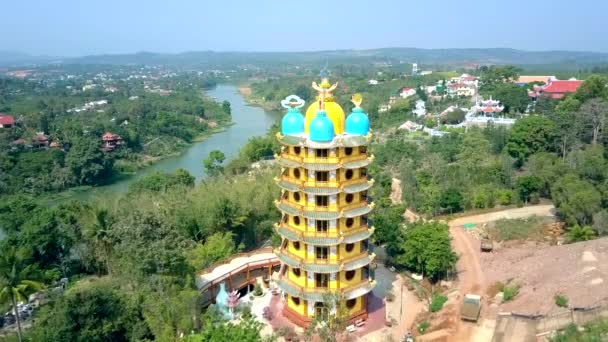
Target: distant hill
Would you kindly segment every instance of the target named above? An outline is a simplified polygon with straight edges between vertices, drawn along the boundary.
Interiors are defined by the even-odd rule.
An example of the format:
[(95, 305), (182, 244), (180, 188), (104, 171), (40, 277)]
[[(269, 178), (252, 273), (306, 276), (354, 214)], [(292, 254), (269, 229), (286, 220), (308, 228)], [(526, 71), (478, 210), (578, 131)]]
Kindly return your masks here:
[(385, 48), (368, 50), (347, 50), (304, 52), (226, 52), (200, 51), (171, 54), (144, 52), (129, 54), (97, 55), (61, 59), (48, 57), (36, 57), (23, 54), (0, 52), (0, 66), (9, 63), (43, 63), (58, 62), (68, 64), (110, 64), (119, 65), (134, 64), (190, 66), (223, 66), (248, 64), (261, 66), (268, 65), (308, 64), (331, 63), (359, 64), (379, 62), (396, 63), (410, 63), (415, 62), (428, 65), (501, 64), (530, 65), (562, 65), (571, 67), (604, 64), (608, 63), (608, 53), (565, 51), (527, 51), (504, 48), (472, 49), (430, 49), (408, 48)]
[(9, 67), (15, 67), (31, 65), (42, 64), (47, 64), (52, 62), (58, 58), (53, 57), (43, 56), (34, 56), (19, 52), (11, 51), (4, 51), (0, 50), (0, 66)]

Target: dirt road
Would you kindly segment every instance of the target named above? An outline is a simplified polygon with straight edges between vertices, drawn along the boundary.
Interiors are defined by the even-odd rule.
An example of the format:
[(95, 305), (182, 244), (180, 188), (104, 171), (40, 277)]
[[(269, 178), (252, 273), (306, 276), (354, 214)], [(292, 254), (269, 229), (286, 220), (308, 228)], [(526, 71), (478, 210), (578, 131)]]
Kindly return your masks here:
[[(457, 288), (462, 297), (465, 293), (471, 293), (485, 295), (488, 284), (480, 263), (480, 242), (463, 229), (463, 225), (467, 223), (481, 224), (502, 219), (510, 219), (534, 216), (554, 216), (554, 209), (553, 205), (539, 205), (529, 207), (509, 209), (500, 211), (457, 218), (449, 222), (450, 232), (452, 239), (452, 245), (455, 251), (460, 256), (457, 265), (457, 273), (458, 277)], [(480, 341), (487, 337), (488, 333), (487, 328), (493, 326), (484, 321), (483, 309), (480, 324), (466, 323), (459, 320), (452, 341)]]

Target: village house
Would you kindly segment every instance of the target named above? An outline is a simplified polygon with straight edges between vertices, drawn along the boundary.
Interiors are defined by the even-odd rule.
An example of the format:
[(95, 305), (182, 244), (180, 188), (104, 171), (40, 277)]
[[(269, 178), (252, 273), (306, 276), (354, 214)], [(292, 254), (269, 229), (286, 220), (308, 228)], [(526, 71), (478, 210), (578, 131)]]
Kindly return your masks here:
[(545, 85), (541, 86), (534, 86), (532, 91), (528, 93), (529, 98), (535, 99), (539, 97), (545, 97), (555, 99), (560, 99), (564, 97), (568, 94), (573, 93), (582, 85), (583, 81), (574, 79), (568, 80), (552, 80)]
[(415, 110), (414, 108), (413, 112), (417, 117), (425, 116), (427, 112), (426, 111), (425, 102), (421, 100), (417, 100), (415, 106)]
[(399, 90), (399, 96), (405, 99), (416, 94), (416, 90), (413, 88), (404, 87)]
[(383, 104), (379, 106), (378, 111), (380, 113), (388, 112), (391, 108), (391, 106), (387, 104)]
[(558, 79), (554, 76), (520, 76), (514, 83), (521, 86), (536, 82), (541, 82), (545, 84), (547, 84)]
[(42, 132), (37, 132), (35, 136), (32, 139), (32, 147), (34, 148), (45, 149), (49, 147), (49, 140), (47, 136)]
[(102, 137), (103, 144), (102, 147), (102, 151), (106, 152), (110, 152), (123, 145), (124, 145), (124, 141), (120, 135), (109, 132), (106, 132)]
[(374, 79), (370, 79), (368, 82), (369, 85), (377, 85), (378, 83), (378, 81)]
[(15, 122), (14, 118), (12, 116), (0, 113), (0, 128), (10, 128), (14, 126)]
[(457, 96), (474, 96), (476, 93), (476, 87), (474, 86), (470, 86), (463, 83), (453, 83), (448, 85), (447, 90), (447, 94), (452, 97)]

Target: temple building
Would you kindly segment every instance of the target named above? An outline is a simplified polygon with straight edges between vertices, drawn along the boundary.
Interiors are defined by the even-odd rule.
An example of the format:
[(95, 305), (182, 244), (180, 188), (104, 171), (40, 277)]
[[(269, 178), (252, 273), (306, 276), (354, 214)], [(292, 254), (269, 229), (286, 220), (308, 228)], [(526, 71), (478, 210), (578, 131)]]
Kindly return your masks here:
[(487, 100), (481, 100), (477, 102), (474, 108), (476, 113), (483, 116), (494, 116), (499, 113), (503, 113), (504, 107), (500, 103), (500, 101), (494, 100), (491, 98)]
[(374, 206), (366, 194), (374, 182), (368, 178), (367, 169), (373, 159), (366, 150), (371, 138), (368, 117), (360, 106), (361, 95), (352, 95), (355, 107), (346, 118), (340, 105), (333, 101), (332, 91), (337, 87), (337, 83), (332, 85), (325, 76), (320, 84), (313, 82), (313, 88), (319, 93), (316, 101), (309, 106), (304, 117), (299, 110), (305, 102), (293, 94), (280, 103), (288, 110), (282, 120), (281, 131), (277, 137), (282, 146), (280, 155), (275, 156), (282, 167), (282, 174), (275, 179), (283, 194), (276, 204), (282, 215), (281, 221), (275, 225), (276, 232), (282, 237), (282, 243), (275, 251), (282, 264), (277, 282), (284, 295), (283, 315), (299, 326), (307, 327), (315, 318), (321, 319), (340, 313), (347, 316), (342, 318), (352, 322), (368, 319), (367, 299), (375, 284), (372, 263), (374, 257), (369, 240), (375, 228), (368, 226), (368, 216)]

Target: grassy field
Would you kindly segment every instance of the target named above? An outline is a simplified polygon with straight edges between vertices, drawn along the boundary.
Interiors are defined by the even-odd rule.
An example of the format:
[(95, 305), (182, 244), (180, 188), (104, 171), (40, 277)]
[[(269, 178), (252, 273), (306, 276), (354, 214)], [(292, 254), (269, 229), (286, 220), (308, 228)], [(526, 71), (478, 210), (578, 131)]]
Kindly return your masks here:
[(520, 219), (504, 219), (488, 224), (487, 231), (490, 237), (494, 240), (504, 241), (515, 240), (534, 240), (539, 241), (543, 240), (544, 234), (544, 226), (549, 223), (555, 222), (553, 218), (543, 217), (535, 217)]

